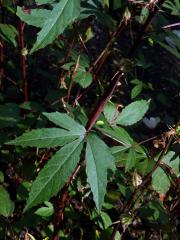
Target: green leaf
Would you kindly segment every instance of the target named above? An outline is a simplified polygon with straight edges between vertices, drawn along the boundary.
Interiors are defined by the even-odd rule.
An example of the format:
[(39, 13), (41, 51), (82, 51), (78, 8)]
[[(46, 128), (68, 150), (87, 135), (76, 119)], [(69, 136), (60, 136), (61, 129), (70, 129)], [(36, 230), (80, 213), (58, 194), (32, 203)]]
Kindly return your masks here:
[(54, 2), (54, 0), (35, 0), (35, 2), (39, 5), (48, 4)]
[(46, 207), (42, 207), (35, 211), (35, 214), (38, 215), (42, 217), (49, 217), (53, 215), (54, 211), (53, 205), (49, 202), (46, 201), (44, 204), (46, 205)]
[(114, 0), (113, 3), (113, 10), (117, 10), (117, 9), (121, 8), (122, 4), (122, 0)]
[(111, 152), (115, 157), (120, 155), (119, 154), (119, 153), (123, 153), (127, 151), (130, 147), (131, 146), (127, 146), (125, 145), (123, 146), (115, 146), (111, 148)]
[(134, 141), (133, 140), (130, 136), (126, 130), (120, 127), (115, 126), (110, 129), (102, 128), (98, 128), (98, 130), (99, 130), (104, 134), (109, 137), (117, 141), (118, 142), (119, 142), (123, 145), (130, 147)]
[(102, 229), (106, 229), (112, 225), (112, 222), (110, 216), (105, 212), (101, 212), (101, 220), (102, 218), (103, 226), (101, 223), (100, 226)]
[(119, 106), (109, 101), (105, 106), (104, 109), (104, 111), (103, 111), (106, 118), (110, 125), (114, 125), (115, 123), (115, 121), (119, 114), (118, 107)]
[(101, 0), (102, 5), (108, 7), (109, 9), (109, 0)]
[(14, 26), (13, 26), (9, 24), (0, 24), (0, 37), (1, 37), (6, 41), (9, 43), (13, 44), (15, 48), (17, 45), (16, 39), (15, 39), (17, 35), (17, 31)]
[(22, 20), (20, 21), (23, 21), (27, 23), (28, 25), (32, 25), (33, 26), (42, 28), (45, 22), (49, 17), (51, 12), (50, 10), (42, 9), (33, 9), (29, 11), (31, 12), (25, 12), (22, 8), (18, 6), (17, 9), (16, 15)]
[(16, 104), (12, 103), (6, 103), (8, 104), (0, 105), (0, 129), (6, 127), (11, 127), (17, 124), (17, 123), (20, 119), (20, 110), (18, 106)]
[[(169, 189), (170, 185), (171, 185), (170, 180), (168, 176), (164, 170), (160, 165), (153, 174), (152, 177), (152, 185), (155, 191), (156, 191), (161, 195), (162, 195), (166, 194)], [(175, 152), (171, 151), (169, 151), (164, 157), (161, 162), (166, 164), (171, 168), (172, 168), (175, 174), (178, 175), (179, 173), (179, 167), (180, 161), (179, 157), (176, 157), (174, 160), (173, 157), (175, 156)]]
[(0, 183), (4, 182), (4, 175), (2, 171), (0, 171)]
[(70, 176), (78, 163), (80, 159), (80, 155), (83, 147), (83, 140), (82, 138), (78, 138), (78, 139), (66, 145), (59, 150), (45, 166), (40, 172), (38, 176), (34, 182), (33, 183), (25, 209), (26, 210), (32, 207), (49, 200), (51, 197), (56, 195), (64, 185), (67, 181)]
[[(138, 96), (141, 92), (143, 88), (143, 82), (138, 80), (136, 81), (138, 81), (136, 85), (137, 86), (134, 86), (131, 92), (131, 98), (133, 99)], [(133, 81), (130, 82), (133, 83)]]
[(148, 111), (150, 102), (145, 100), (140, 100), (132, 103), (125, 107), (117, 118), (115, 123), (126, 126), (132, 125), (141, 120), (147, 111)]
[(177, 157), (171, 161), (168, 165), (173, 169), (174, 173), (178, 176), (180, 172), (179, 173), (180, 159), (179, 157)]
[(157, 43), (167, 50), (169, 52), (179, 59), (180, 59), (180, 54), (176, 48), (174, 46), (174, 48), (162, 42), (158, 41), (157, 42)]
[(136, 157), (136, 153), (134, 148), (130, 148), (130, 150), (129, 150), (127, 158), (125, 162), (125, 171), (128, 172), (130, 170), (136, 165), (137, 162), (136, 159), (137, 161)]
[(87, 167), (87, 173), (88, 181), (90, 185), (93, 194), (93, 198), (97, 208), (99, 212), (100, 210), (102, 205), (104, 201), (104, 197), (106, 192), (107, 180), (107, 171), (108, 169), (115, 170), (115, 161), (107, 145), (97, 136), (93, 134), (90, 134), (87, 139), (86, 155)]
[(92, 82), (92, 77), (91, 73), (84, 71), (79, 70), (75, 75), (74, 78), (74, 82), (78, 83), (82, 88), (85, 88), (89, 86)]
[(47, 147), (49, 148), (52, 147), (62, 146), (69, 142), (73, 141), (74, 140), (79, 137), (79, 135), (67, 130), (56, 128), (40, 128), (42, 129), (33, 130), (29, 132), (25, 133), (19, 137), (18, 137), (14, 140), (8, 142), (5, 144), (18, 145), (25, 147), (27, 146), (32, 147), (44, 148)]
[(75, 120), (66, 114), (64, 113), (56, 112), (52, 112), (54, 113), (43, 113), (43, 115), (47, 117), (49, 121), (53, 122), (53, 123), (74, 133), (76, 133), (80, 135), (84, 135), (86, 131), (84, 127), (85, 126), (83, 126), (75, 121)]
[(34, 45), (30, 52), (31, 54), (39, 49), (43, 48), (49, 44), (50, 44), (64, 31), (67, 26), (71, 23), (79, 16), (80, 12), (80, 0), (75, 0), (77, 1), (71, 0), (61, 0), (60, 2), (56, 4), (54, 8), (48, 18), (45, 22), (42, 29), (38, 34), (37, 40)]
[(167, 175), (164, 170), (160, 167), (159, 166), (153, 174), (152, 177), (152, 185), (153, 189), (159, 193), (160, 195), (164, 195), (168, 191), (171, 184), (170, 185), (170, 181)]
[(171, 151), (169, 151), (165, 156), (163, 159), (163, 163), (167, 164), (171, 169), (172, 167), (172, 169), (177, 176), (179, 174), (180, 158), (178, 157), (177, 156), (174, 160), (173, 157), (175, 156), (175, 152)]
[(9, 194), (2, 185), (1, 187), (0, 185), (0, 215), (3, 215), (4, 217), (8, 217), (13, 213), (14, 209), (14, 204), (11, 200), (9, 196)]

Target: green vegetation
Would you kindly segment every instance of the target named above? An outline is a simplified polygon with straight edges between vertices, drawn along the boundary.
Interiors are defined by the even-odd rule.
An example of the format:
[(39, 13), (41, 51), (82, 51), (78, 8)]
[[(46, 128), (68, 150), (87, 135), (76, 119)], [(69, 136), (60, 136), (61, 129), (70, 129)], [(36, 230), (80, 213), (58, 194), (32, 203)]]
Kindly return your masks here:
[(46, 240), (51, 239), (75, 240), (162, 239), (178, 239), (177, 224), (179, 200), (179, 162), (180, 122), (178, 109), (180, 96), (179, 87), (180, 32), (179, 28), (180, 0), (142, 0), (45, 0), (21, 1), (1, 0), (0, 5), (0, 163), (0, 239)]

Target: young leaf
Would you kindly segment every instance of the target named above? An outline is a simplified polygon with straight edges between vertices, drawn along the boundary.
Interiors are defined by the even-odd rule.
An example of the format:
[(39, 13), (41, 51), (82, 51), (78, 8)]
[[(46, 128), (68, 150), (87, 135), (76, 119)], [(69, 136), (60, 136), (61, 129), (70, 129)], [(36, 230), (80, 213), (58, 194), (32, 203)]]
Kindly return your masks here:
[(56, 112), (52, 112), (54, 113), (43, 113), (43, 115), (47, 117), (49, 121), (53, 122), (53, 123), (74, 133), (76, 133), (80, 135), (84, 135), (86, 131), (84, 127), (85, 126), (83, 126), (75, 121), (75, 120), (66, 114), (64, 113)]
[(141, 120), (147, 111), (148, 111), (150, 102), (145, 100), (140, 100), (132, 103), (125, 107), (117, 118), (116, 121), (116, 123), (124, 126), (132, 125)]
[(81, 71), (81, 70), (77, 72), (74, 77), (74, 82), (78, 83), (82, 88), (85, 88), (89, 86), (92, 82), (92, 77), (91, 73), (85, 71)]
[[(141, 92), (143, 88), (143, 82), (138, 80), (138, 82), (133, 88), (131, 92), (131, 98), (133, 99), (137, 97)], [(131, 82), (133, 82), (132, 80)]]
[(2, 216), (7, 217), (9, 216), (13, 213), (14, 209), (14, 204), (11, 200), (9, 196), (9, 193), (5, 190), (3, 186), (0, 186), (0, 215), (4, 215)]
[(100, 210), (104, 200), (105, 192), (106, 194), (107, 178), (107, 171), (108, 169), (115, 170), (115, 162), (114, 158), (111, 153), (110, 150), (106, 144), (97, 136), (93, 134), (90, 134), (87, 139), (86, 155), (87, 167), (87, 173), (88, 181), (90, 185), (93, 194), (93, 198), (97, 208), (99, 212)]
[(54, 212), (54, 209), (52, 203), (46, 201), (44, 204), (46, 205), (46, 207), (42, 207), (35, 211), (35, 214), (41, 216), (42, 217), (46, 217), (44, 218), (52, 216)]
[(60, 2), (56, 4), (54, 8), (48, 18), (45, 22), (42, 29), (38, 34), (37, 40), (34, 45), (30, 52), (31, 54), (39, 49), (43, 48), (54, 41), (56, 37), (61, 34), (70, 23), (71, 23), (79, 16), (80, 12), (80, 0), (61, 0)]
[(69, 142), (73, 141), (74, 140), (79, 137), (79, 135), (74, 133), (73, 132), (58, 128), (43, 128), (41, 129), (33, 130), (29, 132), (25, 133), (19, 137), (5, 144), (18, 145), (25, 147), (27, 146), (32, 147), (44, 148), (47, 147), (53, 147), (62, 146)]
[(34, 9), (30, 10), (30, 12), (28, 13), (24, 12), (22, 8), (18, 6), (17, 9), (16, 15), (22, 20), (20, 21), (23, 21), (27, 23), (28, 25), (32, 25), (33, 26), (42, 28), (46, 20), (48, 19), (51, 12), (50, 10), (44, 9)]
[(59, 150), (45, 166), (40, 172), (38, 176), (34, 182), (33, 183), (25, 209), (26, 210), (41, 203), (45, 201), (47, 201), (53, 196), (55, 196), (68, 180), (79, 161), (81, 152), (83, 147), (83, 140), (82, 138), (78, 138), (78, 139), (66, 145)]

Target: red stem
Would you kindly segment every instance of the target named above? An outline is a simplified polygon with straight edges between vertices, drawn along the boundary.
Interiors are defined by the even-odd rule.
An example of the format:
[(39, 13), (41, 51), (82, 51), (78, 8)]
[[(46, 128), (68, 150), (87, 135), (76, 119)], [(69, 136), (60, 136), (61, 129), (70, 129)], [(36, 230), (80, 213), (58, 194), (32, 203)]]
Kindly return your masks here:
[(88, 122), (86, 126), (86, 131), (88, 132), (92, 129), (96, 122), (96, 121), (100, 115), (103, 110), (104, 107), (108, 101), (111, 97), (118, 83), (123, 76), (124, 75), (123, 73), (118, 71), (113, 77), (109, 87), (108, 88), (104, 95), (101, 99), (99, 103), (95, 109)]
[(24, 40), (24, 31), (25, 23), (21, 21), (19, 23), (19, 44), (21, 51), (21, 71), (23, 83), (23, 88), (24, 100), (27, 101), (29, 100), (28, 89), (27, 73), (26, 70), (26, 56), (23, 55), (22, 52), (25, 47)]

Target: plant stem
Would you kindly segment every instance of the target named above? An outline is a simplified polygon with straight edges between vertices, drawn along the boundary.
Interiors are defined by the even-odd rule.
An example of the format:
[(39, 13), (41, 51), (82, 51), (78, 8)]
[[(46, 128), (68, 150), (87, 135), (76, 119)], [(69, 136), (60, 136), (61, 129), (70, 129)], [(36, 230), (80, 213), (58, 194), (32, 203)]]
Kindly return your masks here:
[(26, 57), (23, 53), (24, 48), (25, 50), (24, 37), (24, 31), (25, 23), (21, 21), (19, 21), (19, 44), (21, 52), (21, 71), (23, 83), (23, 88), (24, 100), (27, 101), (29, 100), (28, 89), (28, 85), (26, 69)]
[(69, 88), (67, 94), (67, 101), (68, 103), (70, 97), (72, 86), (73, 88), (74, 77), (79, 67), (79, 65), (80, 55), (79, 55), (76, 62), (74, 69), (70, 76), (70, 83)]
[(69, 195), (68, 188), (71, 183), (76, 177), (81, 168), (81, 160), (75, 170), (66, 184), (60, 192), (59, 195), (55, 201), (55, 205), (54, 203), (55, 209), (55, 215), (53, 221), (54, 231), (52, 240), (59, 240), (59, 236), (58, 235), (59, 231), (59, 227), (61, 223), (63, 220), (64, 210), (69, 197)]
[(104, 107), (108, 101), (112, 96), (115, 89), (118, 83), (124, 75), (125, 74), (119, 71), (115, 73), (113, 77), (107, 90), (96, 107), (89, 120), (86, 126), (86, 131), (88, 132), (92, 129), (96, 122), (96, 121), (100, 115), (103, 110)]
[[(90, 68), (89, 70), (90, 72), (94, 70), (98, 63), (101, 67), (102, 66), (106, 58), (107, 58), (109, 49), (113, 43), (116, 37), (123, 31), (127, 24), (127, 22), (125, 18), (123, 18), (119, 24), (116, 30), (117, 31), (114, 31), (111, 35), (110, 39), (106, 46), (97, 58), (93, 63)], [(98, 72), (100, 68), (99, 66), (98, 70)]]

